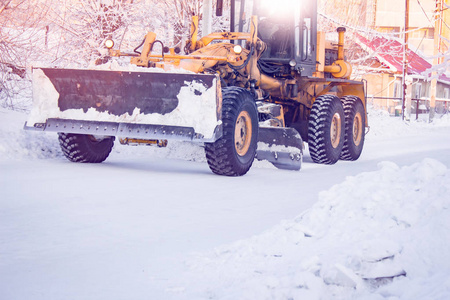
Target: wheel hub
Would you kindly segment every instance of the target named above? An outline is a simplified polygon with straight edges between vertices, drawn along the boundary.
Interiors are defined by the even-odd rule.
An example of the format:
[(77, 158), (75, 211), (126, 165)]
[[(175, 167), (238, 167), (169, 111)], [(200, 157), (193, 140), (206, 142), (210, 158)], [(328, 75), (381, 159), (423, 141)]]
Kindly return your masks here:
[(362, 121), (362, 117), (360, 113), (357, 113), (353, 121), (353, 141), (356, 146), (359, 146), (362, 140), (362, 132), (363, 128)]
[(252, 134), (252, 128), (251, 119), (249, 113), (245, 111), (241, 111), (237, 118), (236, 122), (235, 131), (235, 148), (238, 155), (242, 156), (246, 154), (250, 146)]
[(331, 122), (330, 134), (331, 142), (333, 148), (337, 148), (340, 142), (341, 132), (342, 128), (341, 127), (341, 118), (340, 114), (336, 112), (333, 116)]

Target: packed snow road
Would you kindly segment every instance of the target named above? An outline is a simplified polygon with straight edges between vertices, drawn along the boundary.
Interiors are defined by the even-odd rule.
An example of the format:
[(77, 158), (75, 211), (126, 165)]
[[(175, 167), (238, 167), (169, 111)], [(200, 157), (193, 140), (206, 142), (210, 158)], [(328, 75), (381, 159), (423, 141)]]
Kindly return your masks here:
[[(249, 285), (231, 285), (222, 290), (221, 277), (226, 281), (227, 274), (209, 274), (215, 271), (200, 266), (202, 261), (191, 257), (202, 257), (209, 262), (214, 258), (202, 254), (239, 240), (245, 241), (275, 226), (284, 220), (291, 220), (311, 209), (320, 198), (320, 193), (344, 182), (347, 177), (367, 172), (375, 172), (372, 179), (384, 176), (378, 163), (385, 161), (394, 162), (398, 167), (409, 166), (429, 158), (434, 159), (429, 168), (450, 169), (450, 122), (447, 115), (433, 124), (415, 123), (407, 124), (375, 111), (362, 156), (357, 162), (340, 162), (331, 166), (313, 164), (306, 151), (301, 172), (277, 170), (266, 162), (257, 162), (245, 177), (232, 178), (213, 175), (204, 161), (202, 150), (199, 146), (179, 143), (165, 149), (123, 146), (118, 145), (104, 164), (74, 164), (65, 160), (58, 148), (56, 135), (20, 131), (26, 116), (1, 109), (0, 157), (0, 299), (273, 299), (298, 299), (292, 292), (281, 284), (262, 279)], [(331, 281), (321, 273), (324, 283), (343, 288), (320, 294), (321, 286), (309, 281), (309, 291), (315, 291), (308, 299), (325, 299), (331, 295), (345, 298), (355, 291), (335, 278)], [(224, 273), (233, 274), (237, 265), (230, 264), (234, 270), (222, 267), (227, 261), (222, 258), (217, 261)], [(205, 282), (199, 281), (199, 273), (204, 272)], [(255, 288), (253, 292), (244, 294), (244, 289)], [(380, 185), (379, 189), (389, 190), (389, 186)], [(266, 264), (263, 257), (258, 263)], [(314, 246), (308, 252), (314, 254)], [(269, 292), (262, 293), (268, 286)]]

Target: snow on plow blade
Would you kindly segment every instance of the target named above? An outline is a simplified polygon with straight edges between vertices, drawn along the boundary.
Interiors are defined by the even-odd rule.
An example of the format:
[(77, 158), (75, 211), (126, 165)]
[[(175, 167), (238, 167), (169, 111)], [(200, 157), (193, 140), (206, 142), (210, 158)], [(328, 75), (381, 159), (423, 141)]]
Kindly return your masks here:
[(33, 69), (33, 108), (26, 126), (26, 129), (88, 134), (143, 138), (160, 138), (188, 140), (214, 141), (220, 137), (221, 97), (220, 81), (213, 75), (160, 72), (142, 71), (80, 70), (76, 69)]
[(256, 154), (256, 158), (259, 160), (267, 160), (273, 164), (276, 167), (280, 169), (295, 170), (300, 170), (301, 168), (303, 152), (303, 142), (298, 131), (292, 128), (282, 127), (260, 127), (259, 129), (258, 144)]

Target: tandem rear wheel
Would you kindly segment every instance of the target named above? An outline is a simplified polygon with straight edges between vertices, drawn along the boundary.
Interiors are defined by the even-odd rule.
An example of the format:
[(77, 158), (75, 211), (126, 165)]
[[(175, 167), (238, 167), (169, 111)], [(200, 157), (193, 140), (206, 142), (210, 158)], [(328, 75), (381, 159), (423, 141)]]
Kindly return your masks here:
[(345, 136), (344, 145), (340, 157), (341, 160), (345, 160), (352, 161), (356, 160), (360, 157), (364, 145), (365, 135), (365, 112), (364, 107), (362, 101), (358, 97), (354, 96), (346, 96), (341, 99), (343, 105), (345, 116)]
[(328, 94), (317, 97), (312, 107), (309, 119), (308, 128), (308, 142), (311, 159), (316, 163), (327, 164), (333, 164), (340, 160), (357, 160), (362, 152), (365, 136), (365, 112), (364, 107), (360, 99), (355, 96), (346, 96), (341, 99), (334, 95)]

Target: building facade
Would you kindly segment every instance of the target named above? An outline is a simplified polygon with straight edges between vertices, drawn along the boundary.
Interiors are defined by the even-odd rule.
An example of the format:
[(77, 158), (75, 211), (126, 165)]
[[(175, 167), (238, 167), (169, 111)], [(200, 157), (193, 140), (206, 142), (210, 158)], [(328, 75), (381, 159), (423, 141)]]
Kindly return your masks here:
[[(319, 0), (319, 6), (322, 10), (326, 24), (333, 23), (337, 26), (343, 26), (347, 27), (346, 43), (348, 48), (347, 57), (354, 66), (354, 79), (367, 79), (367, 89), (368, 99), (377, 107), (384, 108), (394, 115), (401, 109), (403, 92), (403, 45), (405, 29), (406, 4), (408, 0)], [(430, 109), (431, 87), (431, 78), (437, 78), (435, 110), (438, 114), (448, 112), (450, 100), (450, 79), (448, 65), (445, 61), (450, 55), (449, 45), (450, 31), (450, 0), (409, 0), (409, 17), (408, 27), (406, 31), (408, 40), (408, 70), (406, 78), (406, 97), (409, 104), (407, 108), (407, 113), (425, 112)], [(437, 68), (439, 72), (431, 72)], [(433, 57), (439, 57), (433, 61)]]

